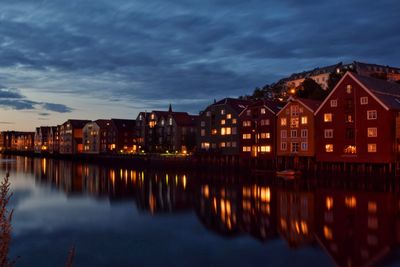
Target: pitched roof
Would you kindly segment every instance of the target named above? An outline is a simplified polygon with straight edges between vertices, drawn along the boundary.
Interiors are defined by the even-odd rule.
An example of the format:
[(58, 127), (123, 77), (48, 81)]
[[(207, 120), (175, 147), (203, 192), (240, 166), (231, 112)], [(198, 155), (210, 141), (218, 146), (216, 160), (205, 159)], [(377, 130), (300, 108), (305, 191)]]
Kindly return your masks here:
[(322, 103), (322, 101), (318, 100), (307, 99), (303, 98), (296, 98), (298, 101), (302, 103), (314, 112), (314, 110), (315, 112)]
[(117, 119), (113, 118), (115, 119), (111, 119), (111, 121), (115, 126), (118, 129), (126, 129), (126, 128), (130, 129), (134, 129), (136, 126), (136, 120), (126, 119)]
[(103, 119), (99, 119), (94, 122), (101, 128), (107, 128), (109, 125), (110, 127), (111, 121), (112, 120)]
[(71, 124), (73, 128), (82, 128), (84, 127), (86, 123), (90, 122), (90, 120), (83, 120), (71, 119), (67, 121), (63, 124), (68, 123), (70, 123)]
[(261, 99), (251, 104), (249, 107), (264, 106), (265, 106), (269, 109), (275, 114), (279, 112), (285, 105), (287, 103), (285, 103), (274, 101), (267, 99)]
[(230, 98), (225, 98), (221, 100), (209, 106), (209, 107), (213, 106), (222, 105), (228, 105), (234, 109), (238, 114), (242, 112), (246, 107), (253, 103), (253, 101), (247, 100), (238, 99)]
[(196, 125), (196, 121), (198, 117), (197, 115), (190, 115), (187, 113), (182, 113), (172, 112), (171, 115), (175, 121), (177, 125), (182, 126), (194, 126)]

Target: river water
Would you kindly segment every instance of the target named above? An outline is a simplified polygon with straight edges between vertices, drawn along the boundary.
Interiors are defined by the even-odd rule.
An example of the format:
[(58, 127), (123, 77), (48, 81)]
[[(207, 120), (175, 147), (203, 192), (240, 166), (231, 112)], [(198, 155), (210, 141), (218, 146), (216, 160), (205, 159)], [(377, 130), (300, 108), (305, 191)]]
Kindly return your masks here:
[(252, 175), (233, 173), (226, 170), (215, 172), (174, 171), (143, 169), (139, 166), (119, 167), (105, 166), (47, 159), (3, 156), (0, 160), (0, 175), (4, 176), (9, 171), (13, 195), (10, 207), (14, 208), (13, 227), (13, 238), (10, 251), (10, 258), (18, 257), (16, 266), (64, 266), (70, 248), (75, 246), (74, 266), (366, 266), (370, 265), (387, 266), (400, 266), (400, 187), (395, 179), (380, 177), (363, 178), (326, 175), (290, 180), (276, 177), (271, 173)]

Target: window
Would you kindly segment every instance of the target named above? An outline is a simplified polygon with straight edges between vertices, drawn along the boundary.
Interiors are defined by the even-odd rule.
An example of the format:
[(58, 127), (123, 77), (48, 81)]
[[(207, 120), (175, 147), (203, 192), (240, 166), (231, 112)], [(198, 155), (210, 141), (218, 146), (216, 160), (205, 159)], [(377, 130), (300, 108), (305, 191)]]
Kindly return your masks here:
[(223, 127), (221, 129), (221, 135), (226, 135), (226, 129), (227, 128)]
[(303, 151), (307, 151), (308, 149), (308, 143), (306, 142), (302, 142), (301, 145), (301, 150)]
[(251, 139), (251, 134), (247, 133), (249, 134), (243, 134), (242, 137), (244, 139)]
[(237, 142), (233, 141), (232, 143), (232, 147), (237, 147)]
[(291, 143), (291, 152), (293, 152), (294, 153), (299, 151), (299, 143), (295, 142)]
[(287, 149), (287, 143), (285, 142), (281, 142), (281, 149), (282, 151), (286, 151)]
[(225, 114), (225, 109), (221, 109), (220, 114), (223, 115)]
[(270, 120), (268, 119), (264, 119), (260, 121), (261, 126), (269, 125), (270, 124)]
[(291, 118), (291, 128), (298, 128), (299, 126), (299, 118)]
[(226, 130), (226, 135), (231, 135), (232, 131), (231, 132), (231, 127), (227, 127), (225, 128)]
[(169, 118), (169, 125), (173, 125), (173, 119), (171, 118)]
[(271, 146), (260, 146), (260, 151), (263, 152), (271, 152)]
[(251, 121), (243, 121), (243, 127), (250, 127), (251, 125)]
[(301, 137), (303, 138), (307, 138), (308, 136), (308, 130), (306, 129), (302, 129), (301, 132)]
[(231, 147), (231, 142), (226, 142), (226, 147)]
[(221, 125), (225, 125), (226, 123), (225, 119), (222, 119), (221, 121)]
[(207, 151), (210, 147), (210, 143), (206, 142), (202, 142), (201, 144), (201, 148), (203, 149), (207, 149)]
[(227, 119), (231, 119), (232, 115), (231, 114), (227, 114), (226, 117)]
[(246, 110), (246, 114), (247, 116), (251, 116), (251, 110)]
[(345, 137), (348, 139), (354, 139), (355, 135), (355, 131), (354, 128), (347, 128), (345, 133)]
[(324, 137), (327, 138), (333, 138), (333, 129), (325, 129), (324, 132)]
[(237, 119), (235, 118), (233, 119), (232, 120), (232, 124), (236, 124), (237, 123)]
[(297, 130), (291, 130), (291, 138), (296, 138), (297, 136)]
[(261, 114), (265, 114), (266, 113), (266, 109), (265, 108), (261, 108), (260, 111)]
[(281, 130), (281, 138), (287, 138), (287, 131), (285, 130)]
[(207, 111), (206, 114), (207, 117), (210, 117), (211, 115), (211, 111)]
[(212, 129), (211, 132), (212, 135), (216, 135), (217, 133), (217, 129)]
[(354, 122), (353, 119), (352, 115), (350, 114), (346, 114), (345, 117), (345, 121), (346, 123), (350, 123)]
[(292, 105), (290, 108), (291, 112), (291, 116), (298, 116), (299, 110), (299, 106), (297, 105)]
[(347, 145), (346, 147), (345, 145), (344, 152), (346, 154), (356, 154), (356, 146), (354, 145)]
[(377, 128), (373, 127), (375, 128), (367, 128), (367, 136), (370, 137), (377, 137)]
[(306, 116), (302, 116), (301, 119), (301, 124), (305, 125), (308, 124), (308, 117)]
[(347, 85), (346, 88), (346, 92), (349, 94), (351, 94), (352, 90), (352, 86), (351, 85)]
[(324, 122), (331, 122), (332, 120), (332, 113), (325, 113), (324, 116)]
[(201, 127), (205, 127), (205, 121), (201, 121)]
[(377, 119), (377, 111), (375, 110), (368, 110), (367, 113), (367, 119), (369, 120), (373, 120)]
[(375, 144), (368, 144), (368, 148), (367, 146), (368, 152), (372, 153), (377, 152), (377, 145)]
[(221, 142), (220, 145), (221, 149), (222, 148), (226, 147), (226, 143), (225, 142)]
[(337, 100), (336, 99), (334, 100), (330, 100), (330, 106), (333, 107), (337, 107)]
[(237, 128), (236, 127), (232, 127), (232, 135), (236, 135), (237, 133)]
[(205, 136), (205, 129), (201, 129), (201, 136)]
[(249, 146), (243, 146), (242, 151), (245, 152), (250, 152), (251, 151), (251, 147)]
[(282, 125), (280, 126), (286, 126), (287, 125), (287, 121), (286, 118), (281, 118), (280, 124)]
[(268, 132), (264, 132), (266, 133), (261, 133), (260, 136), (261, 139), (269, 139), (270, 137), (270, 133)]
[(368, 97), (361, 97), (360, 100), (360, 104), (362, 105), (364, 105), (368, 104)]
[(326, 144), (325, 147), (325, 152), (329, 152), (327, 153), (333, 152), (333, 144)]

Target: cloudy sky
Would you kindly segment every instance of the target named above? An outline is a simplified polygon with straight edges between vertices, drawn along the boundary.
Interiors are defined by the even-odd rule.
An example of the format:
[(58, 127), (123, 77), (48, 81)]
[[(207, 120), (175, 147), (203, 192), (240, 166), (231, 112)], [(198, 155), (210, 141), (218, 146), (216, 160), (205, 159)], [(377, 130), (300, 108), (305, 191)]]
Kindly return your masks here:
[(215, 99), (252, 93), (254, 88), (274, 81), (289, 74), (319, 66), (334, 64), (340, 61), (349, 62), (354, 60), (396, 66), (400, 66), (400, 4), (398, 0), (367, 1), (363, 0), (337, 0), (333, 1), (289, 0), (266, 1), (262, 0), (203, 0), (199, 1), (183, 0), (126, 1), (122, 0), (44, 0), (2, 0), (0, 6), (0, 129), (33, 130), (35, 126), (60, 124), (69, 118), (136, 118), (138, 112), (144, 110), (167, 109), (170, 102), (175, 110), (196, 113)]

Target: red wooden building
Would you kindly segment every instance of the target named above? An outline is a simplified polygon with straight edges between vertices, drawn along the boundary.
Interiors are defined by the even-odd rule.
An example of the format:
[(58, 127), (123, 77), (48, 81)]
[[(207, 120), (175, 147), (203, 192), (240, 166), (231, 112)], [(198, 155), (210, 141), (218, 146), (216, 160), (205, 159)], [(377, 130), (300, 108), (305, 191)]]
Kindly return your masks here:
[(374, 163), (393, 163), (396, 159), (397, 144), (396, 133), (396, 119), (399, 115), (400, 107), (400, 84), (395, 83), (347, 72), (317, 110), (315, 113), (316, 125), (316, 155), (317, 161), (324, 162)]

